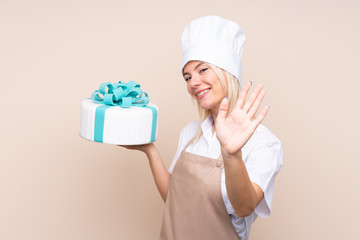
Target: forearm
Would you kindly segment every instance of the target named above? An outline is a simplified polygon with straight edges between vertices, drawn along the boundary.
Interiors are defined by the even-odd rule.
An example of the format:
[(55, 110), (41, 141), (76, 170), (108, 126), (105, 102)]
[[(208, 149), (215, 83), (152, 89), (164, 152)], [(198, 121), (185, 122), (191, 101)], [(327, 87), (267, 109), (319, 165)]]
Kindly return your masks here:
[(152, 145), (145, 153), (149, 161), (149, 163), (153, 176), (155, 183), (160, 194), (163, 200), (165, 201), (170, 183), (170, 175), (162, 160), (161, 159), (160, 155), (156, 147), (152, 143)]
[(236, 214), (240, 217), (244, 217), (250, 215), (254, 210), (257, 205), (263, 196), (261, 189), (257, 186), (258, 190), (253, 184), (250, 179), (245, 165), (242, 158), (242, 154), (241, 150), (236, 153), (231, 155), (226, 153), (226, 151), (222, 149), (222, 155), (224, 163), (225, 173), (225, 178), (226, 186), (228, 197), (234, 209)]

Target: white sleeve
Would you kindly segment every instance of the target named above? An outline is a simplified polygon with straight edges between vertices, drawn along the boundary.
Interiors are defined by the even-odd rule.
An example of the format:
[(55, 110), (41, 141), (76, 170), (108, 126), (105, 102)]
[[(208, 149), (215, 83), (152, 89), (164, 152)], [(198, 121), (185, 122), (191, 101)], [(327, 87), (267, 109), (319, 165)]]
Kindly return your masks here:
[(168, 170), (169, 173), (172, 174), (173, 169), (182, 151), (190, 140), (191, 140), (198, 130), (200, 126), (200, 123), (198, 122), (192, 122), (185, 126), (181, 132), (180, 137), (178, 143), (178, 147), (174, 157), (172, 161)]
[(252, 149), (245, 164), (251, 181), (254, 182), (260, 186), (264, 193), (264, 197), (258, 205), (255, 210), (256, 214), (261, 217), (267, 217), (270, 215), (273, 195), (275, 178), (279, 171), (283, 163), (283, 153), (281, 143), (275, 136), (271, 135), (270, 136), (266, 136), (265, 141), (261, 141), (254, 149)]

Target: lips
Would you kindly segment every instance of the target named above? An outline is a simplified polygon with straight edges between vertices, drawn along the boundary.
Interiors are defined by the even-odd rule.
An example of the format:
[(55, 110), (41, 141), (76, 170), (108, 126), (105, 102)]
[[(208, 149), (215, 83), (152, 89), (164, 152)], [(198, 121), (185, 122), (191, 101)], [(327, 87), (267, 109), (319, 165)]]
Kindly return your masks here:
[(210, 88), (205, 89), (199, 90), (194, 93), (197, 97), (199, 99), (201, 99), (207, 95), (207, 94), (210, 90)]

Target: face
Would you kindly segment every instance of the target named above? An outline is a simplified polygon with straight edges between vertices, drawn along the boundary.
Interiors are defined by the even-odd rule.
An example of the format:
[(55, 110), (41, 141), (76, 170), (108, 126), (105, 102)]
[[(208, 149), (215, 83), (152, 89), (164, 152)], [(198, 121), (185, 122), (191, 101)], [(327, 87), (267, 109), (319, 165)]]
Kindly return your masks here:
[(200, 61), (189, 61), (185, 66), (183, 70), (183, 74), (184, 78), (187, 83), (187, 89), (189, 93), (199, 104), (202, 109), (210, 109), (213, 113), (217, 114), (220, 103), (225, 96), (225, 93), (218, 77), (216, 74), (208, 64)]

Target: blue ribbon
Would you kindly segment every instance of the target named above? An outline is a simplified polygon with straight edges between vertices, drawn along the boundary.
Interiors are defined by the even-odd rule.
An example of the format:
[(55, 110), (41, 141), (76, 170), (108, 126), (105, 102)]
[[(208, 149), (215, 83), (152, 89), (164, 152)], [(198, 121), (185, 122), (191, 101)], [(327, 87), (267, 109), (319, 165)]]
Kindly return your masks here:
[(101, 103), (107, 105), (114, 106), (118, 105), (124, 108), (128, 108), (132, 106), (144, 106), (149, 103), (148, 93), (142, 91), (139, 84), (133, 81), (127, 83), (119, 81), (118, 83), (114, 83), (108, 82), (101, 84), (99, 90), (94, 91), (91, 98), (97, 103)]
[(119, 106), (123, 108), (129, 108), (132, 106), (145, 107), (150, 109), (153, 113), (152, 124), (151, 137), (150, 142), (155, 141), (156, 130), (157, 116), (157, 108), (150, 106), (146, 106), (149, 102), (149, 98), (147, 93), (142, 91), (139, 84), (133, 81), (127, 83), (119, 81), (118, 83), (114, 83), (108, 82), (101, 84), (99, 90), (94, 91), (91, 97), (95, 103), (104, 104), (103, 106), (97, 107), (95, 113), (94, 136), (94, 141), (99, 142), (103, 142), (103, 132), (104, 128), (105, 114), (106, 110), (110, 107)]
[(155, 107), (149, 106), (143, 106), (150, 109), (151, 109), (151, 110), (153, 114), (152, 123), (152, 127), (151, 138), (150, 142), (154, 142), (155, 141), (156, 131), (157, 115), (157, 109)]

